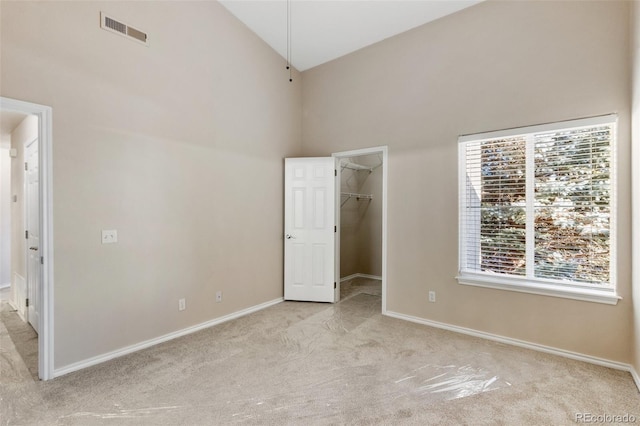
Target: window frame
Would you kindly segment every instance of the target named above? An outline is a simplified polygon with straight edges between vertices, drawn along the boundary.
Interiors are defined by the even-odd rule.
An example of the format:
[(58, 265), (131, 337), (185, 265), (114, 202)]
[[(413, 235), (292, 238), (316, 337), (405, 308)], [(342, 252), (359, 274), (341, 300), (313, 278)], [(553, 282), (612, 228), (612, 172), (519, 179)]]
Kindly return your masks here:
[[(617, 293), (616, 277), (617, 261), (616, 251), (617, 241), (617, 128), (618, 117), (617, 113), (599, 116), (495, 131), (463, 135), (458, 138), (459, 181), (458, 190), (459, 215), (458, 219), (459, 231), (458, 274), (456, 278), (459, 284), (483, 287), (571, 299), (615, 305), (621, 298)], [(612, 125), (612, 134), (610, 148), (611, 155), (610, 164), (610, 233), (609, 237), (610, 253), (610, 272), (609, 287), (604, 287), (592, 284), (542, 278), (522, 277), (489, 272), (477, 272), (466, 270), (467, 239), (465, 232), (466, 223), (465, 218), (467, 181), (467, 169), (465, 148), (468, 143), (501, 138), (530, 137), (534, 134), (566, 130), (583, 127), (601, 125)], [(526, 180), (528, 205), (532, 204), (532, 188), (536, 181), (528, 172)], [(529, 163), (533, 161), (532, 153), (528, 146), (525, 161)], [(527, 208), (527, 223), (533, 223), (529, 216), (534, 212)], [(528, 239), (534, 230), (528, 225), (526, 230)]]

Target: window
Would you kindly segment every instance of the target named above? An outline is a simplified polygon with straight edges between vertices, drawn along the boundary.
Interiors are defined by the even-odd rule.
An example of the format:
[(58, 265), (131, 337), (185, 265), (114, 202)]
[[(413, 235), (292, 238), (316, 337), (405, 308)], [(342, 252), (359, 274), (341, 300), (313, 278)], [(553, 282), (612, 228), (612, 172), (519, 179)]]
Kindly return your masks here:
[(615, 290), (615, 174), (614, 159), (616, 115), (605, 116), (459, 137), (460, 176), (460, 265), (458, 279), (460, 283), (615, 304), (619, 298)]

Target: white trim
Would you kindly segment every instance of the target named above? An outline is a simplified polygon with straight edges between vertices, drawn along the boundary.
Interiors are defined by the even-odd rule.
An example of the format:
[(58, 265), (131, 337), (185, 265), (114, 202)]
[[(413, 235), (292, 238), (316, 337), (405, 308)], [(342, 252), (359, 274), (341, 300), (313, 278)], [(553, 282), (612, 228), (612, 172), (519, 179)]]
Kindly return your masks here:
[(525, 197), (526, 203), (526, 211), (525, 216), (526, 220), (525, 241), (526, 258), (525, 262), (526, 270), (525, 276), (530, 277), (535, 277), (535, 205), (535, 144), (534, 139), (530, 133), (526, 140), (525, 147), (526, 151), (525, 158), (526, 165), (525, 170), (525, 177), (526, 193)]
[(3, 283), (5, 284), (0, 284), (0, 291), (1, 289), (10, 288), (11, 284), (12, 283)]
[(47, 106), (8, 98), (0, 97), (0, 110), (11, 110), (38, 117), (38, 124), (40, 187), (40, 248), (44, 263), (41, 272), (41, 298), (38, 349), (39, 356), (38, 371), (39, 379), (48, 380), (54, 377), (54, 267), (53, 244), (53, 199), (52, 172), (53, 162), (52, 143), (53, 139), (52, 120), (52, 108)]
[[(26, 282), (25, 278), (18, 273), (14, 271), (13, 278), (13, 287), (10, 302), (13, 308), (23, 322), (27, 322), (25, 302), (26, 296)], [(19, 295), (18, 290), (22, 292), (22, 298), (18, 300)]]
[(267, 308), (277, 304), (283, 302), (284, 298), (278, 298), (273, 300), (257, 305), (211, 320), (167, 334), (116, 350), (84, 360), (59, 368), (54, 371), (54, 377), (57, 377), (92, 366), (135, 352), (199, 331), (214, 326), (230, 321)]
[(634, 344), (632, 351), (637, 369), (632, 370), (632, 375), (640, 391), (640, 5), (634, 1), (632, 11), (632, 30), (631, 34), (632, 48), (632, 73), (631, 108), (631, 138), (630, 142), (631, 150), (631, 215), (632, 219), (631, 228), (632, 233), (631, 266), (632, 275), (631, 288), (633, 306), (632, 321), (635, 327), (632, 343)]
[(634, 369), (632, 365), (574, 352), (548, 346), (525, 341), (467, 328), (425, 319), (395, 312), (388, 311), (384, 314), (390, 317), (432, 327), (467, 335), (523, 348), (559, 356), (571, 359), (627, 372), (631, 373), (636, 384), (640, 391), (640, 381), (637, 373)]
[(640, 375), (633, 366), (630, 366), (630, 371), (629, 371), (639, 391), (640, 391)]
[[(459, 199), (458, 222), (459, 234), (458, 267), (459, 275), (457, 279), (459, 284), (469, 285), (585, 301), (615, 305), (622, 298), (616, 294), (617, 210), (617, 134), (618, 114), (609, 114), (601, 116), (474, 134), (459, 136), (458, 195)], [(611, 214), (610, 223), (609, 252), (610, 270), (609, 282), (602, 287), (595, 285), (551, 279), (541, 279), (534, 277), (534, 177), (534, 144), (532, 134), (584, 128), (600, 125), (610, 125), (612, 134), (611, 139), (611, 164), (610, 171), (611, 191), (610, 208)], [(506, 137), (526, 137), (526, 198), (526, 272), (524, 277), (510, 276), (506, 274), (494, 274), (481, 272), (476, 269), (479, 265), (468, 265), (468, 246), (467, 230), (470, 220), (464, 213), (467, 209), (467, 163), (465, 147), (470, 143), (483, 142)], [(475, 227), (480, 225), (471, 223)]]
[(568, 120), (544, 124), (513, 128), (472, 134), (458, 136), (458, 142), (462, 144), (472, 141), (495, 139), (509, 137), (514, 137), (531, 133), (541, 133), (567, 129), (573, 129), (582, 127), (602, 125), (617, 121), (618, 115), (614, 113), (605, 115), (572, 120)]
[(619, 226), (618, 215), (618, 157), (618, 117), (615, 113), (614, 115), (607, 116), (616, 120), (612, 124), (611, 154), (610, 171), (611, 190), (610, 199), (610, 204), (609, 208), (611, 213), (609, 242), (610, 252), (610, 263), (611, 261), (609, 282), (617, 289), (618, 285), (617, 277), (618, 265), (617, 267), (618, 251), (618, 230)]
[(340, 278), (340, 282), (344, 282), (353, 279), (358, 278), (362, 278), (382, 281), (382, 277), (368, 274), (358, 273), (354, 273), (356, 274), (351, 274), (351, 275)]
[(25, 322), (26, 322), (24, 318), (22, 318), (18, 309), (18, 308), (13, 300), (9, 299), (7, 301), (12, 310), (16, 311), (16, 314)]
[(466, 193), (466, 187), (467, 183), (466, 178), (466, 165), (467, 161), (465, 145), (459, 142), (458, 147), (458, 193), (457, 191), (458, 204), (458, 271), (461, 271), (467, 268), (468, 261), (467, 256), (463, 256), (459, 253), (468, 253), (468, 247), (467, 249), (468, 242), (466, 237), (465, 239), (464, 220), (463, 212), (467, 209), (466, 197), (461, 197), (460, 194)]
[(612, 288), (610, 291), (603, 290), (580, 288), (576, 288), (565, 285), (557, 285), (538, 282), (534, 284), (527, 280), (494, 276), (488, 276), (480, 274), (472, 274), (464, 273), (456, 278), (459, 284), (466, 285), (525, 293), (564, 298), (583, 301), (601, 303), (615, 305), (622, 297), (618, 296)]
[[(388, 211), (387, 207), (388, 201), (388, 177), (389, 171), (388, 146), (379, 146), (375, 147), (332, 153), (332, 157), (339, 159), (346, 157), (360, 156), (374, 154), (382, 154), (382, 260), (382, 273), (381, 277), (382, 285), (382, 314), (387, 313), (387, 290), (388, 286), (387, 279), (387, 269), (388, 221)], [(340, 200), (338, 198), (336, 205), (336, 223), (337, 227), (336, 238), (336, 246), (339, 248), (336, 251), (336, 282), (340, 283), (339, 256), (340, 232), (339, 220), (340, 216)], [(338, 189), (335, 196), (340, 198), (340, 192)], [(337, 173), (337, 177), (340, 178), (340, 171), (338, 167)], [(339, 178), (335, 185), (340, 185)]]
[(342, 203), (341, 198), (336, 194), (341, 194), (342, 169), (341, 165), (342, 159), (334, 157), (335, 177), (335, 195), (336, 201), (334, 205), (334, 224), (336, 231), (334, 238), (334, 303), (338, 303), (340, 301), (341, 293), (341, 286), (342, 280), (340, 279), (341, 271), (341, 245), (340, 241), (341, 235), (341, 211)]

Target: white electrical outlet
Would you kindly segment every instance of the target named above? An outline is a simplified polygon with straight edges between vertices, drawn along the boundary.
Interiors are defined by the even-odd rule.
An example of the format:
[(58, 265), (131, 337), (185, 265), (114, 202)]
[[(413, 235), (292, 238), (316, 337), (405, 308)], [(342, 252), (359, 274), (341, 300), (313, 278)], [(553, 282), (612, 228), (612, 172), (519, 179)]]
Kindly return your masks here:
[(436, 301), (436, 292), (434, 291), (429, 291), (428, 296), (429, 303), (430, 302), (435, 303)]
[(216, 302), (222, 302), (222, 291), (217, 291), (216, 294)]
[(179, 299), (179, 311), (184, 311), (186, 308), (186, 301), (183, 297), (182, 299)]
[(117, 238), (117, 230), (102, 230), (102, 244), (117, 243), (118, 239)]

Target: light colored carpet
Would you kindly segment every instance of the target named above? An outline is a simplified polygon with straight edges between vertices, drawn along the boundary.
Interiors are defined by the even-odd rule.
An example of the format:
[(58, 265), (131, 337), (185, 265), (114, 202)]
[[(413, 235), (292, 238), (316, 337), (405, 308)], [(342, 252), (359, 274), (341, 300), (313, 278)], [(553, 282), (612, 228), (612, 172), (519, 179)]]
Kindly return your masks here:
[(25, 365), (20, 363), (4, 327), (0, 328), (1, 357), (0, 410), (1, 424), (40, 425), (213, 425), (224, 424), (297, 425), (334, 424), (553, 425), (574, 424), (578, 413), (634, 415), (640, 424), (640, 397), (630, 374), (381, 316), (379, 292), (375, 282), (342, 283), (346, 298), (336, 305), (326, 304), (283, 302), (266, 310), (130, 355), (47, 382), (34, 382)]
[(38, 380), (38, 338), (37, 334), (33, 328), (22, 320), (11, 306), (7, 303), (0, 302), (0, 320), (3, 324), (10, 338), (14, 345), (15, 349), (26, 366), (29, 372), (32, 376), (34, 380)]

